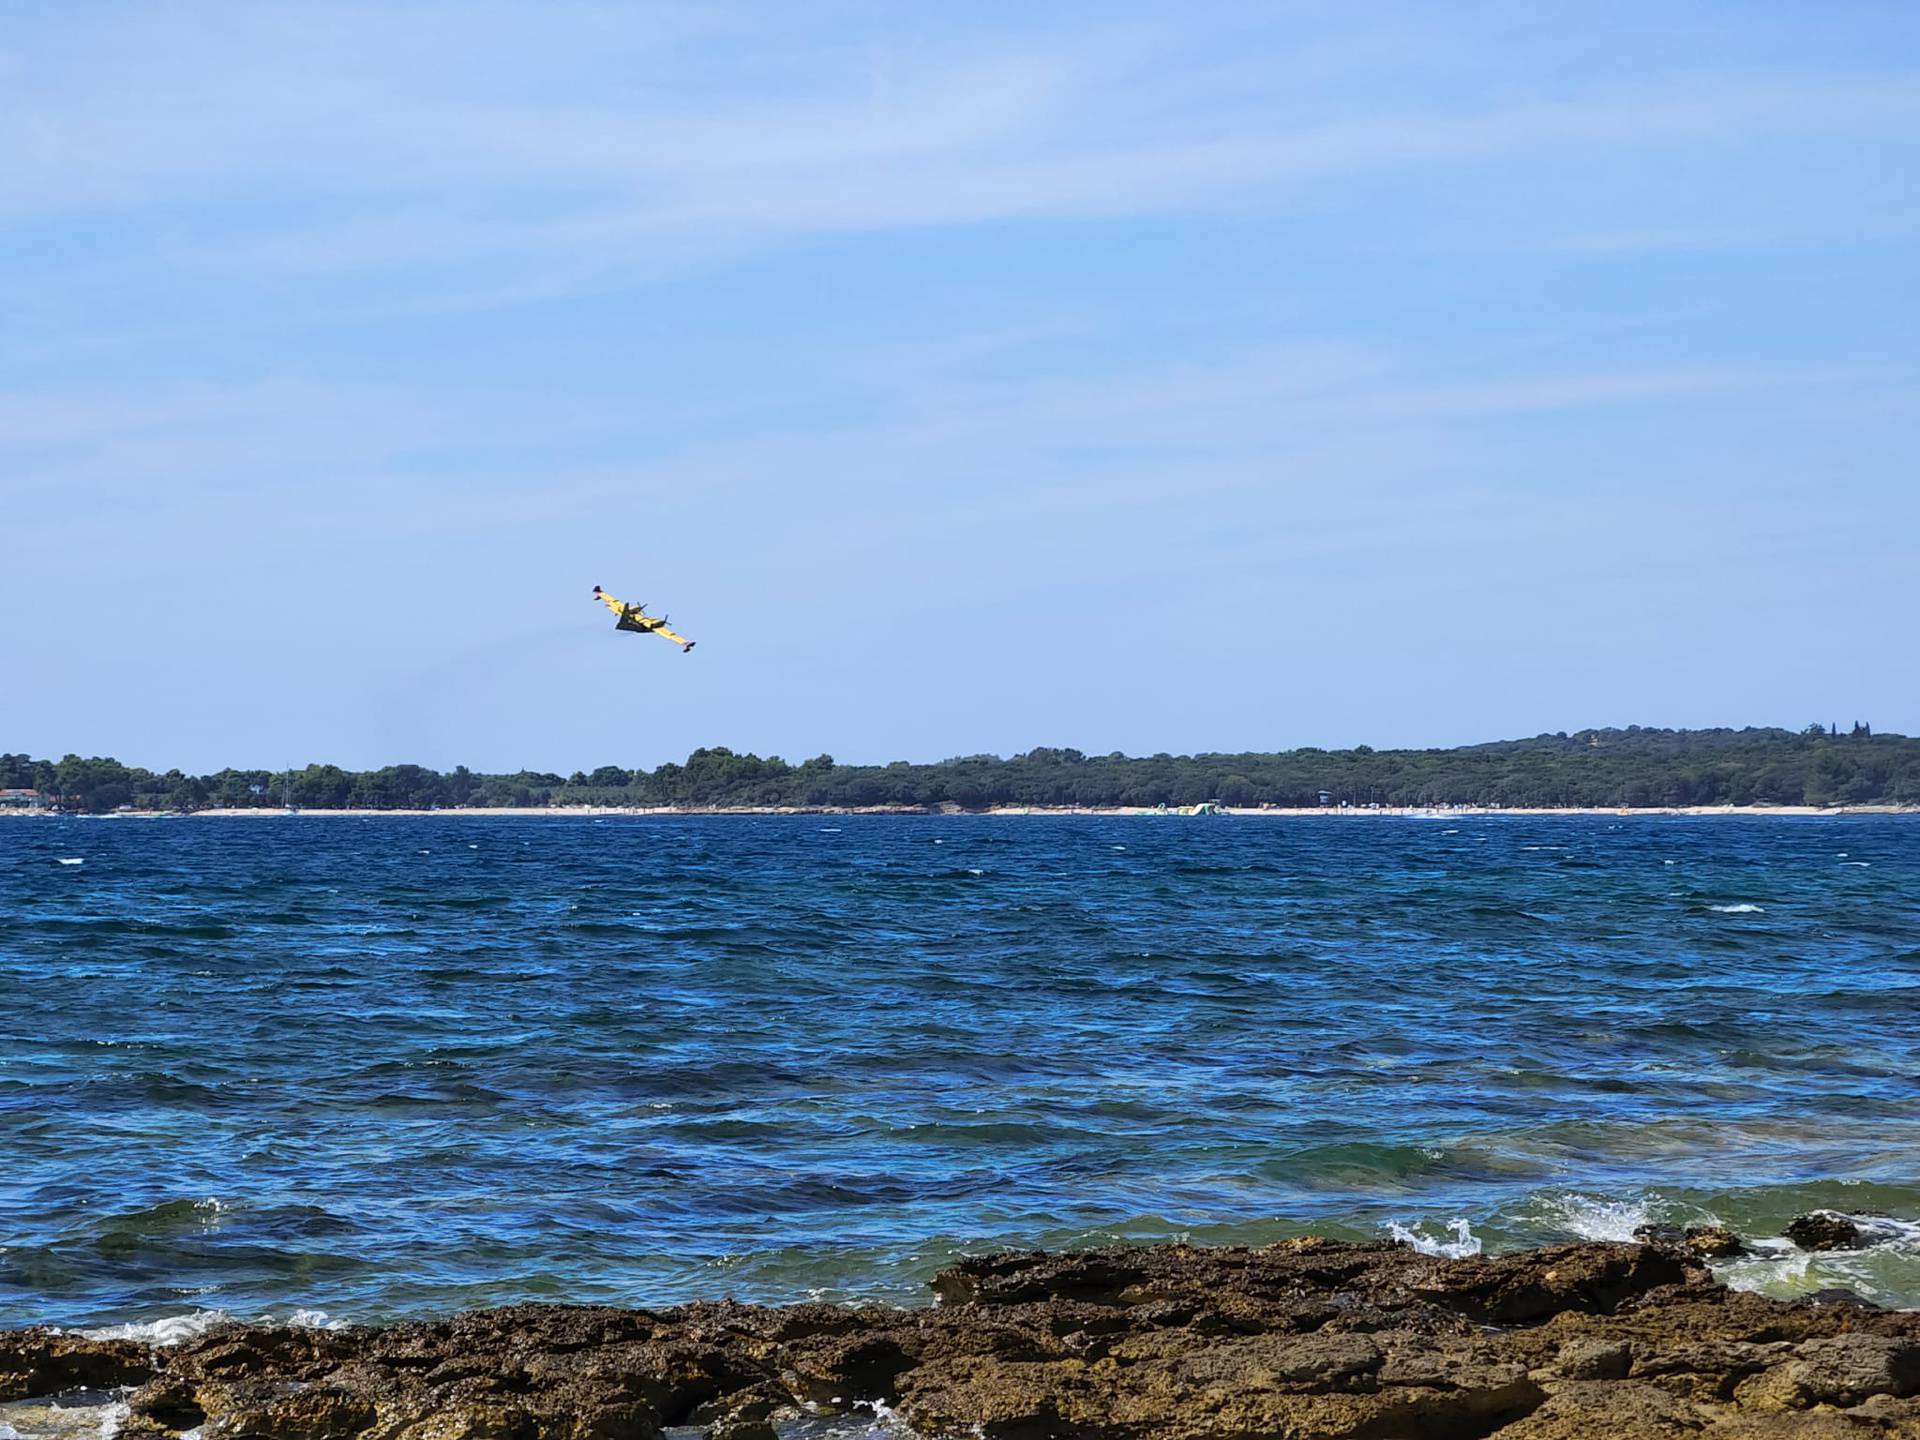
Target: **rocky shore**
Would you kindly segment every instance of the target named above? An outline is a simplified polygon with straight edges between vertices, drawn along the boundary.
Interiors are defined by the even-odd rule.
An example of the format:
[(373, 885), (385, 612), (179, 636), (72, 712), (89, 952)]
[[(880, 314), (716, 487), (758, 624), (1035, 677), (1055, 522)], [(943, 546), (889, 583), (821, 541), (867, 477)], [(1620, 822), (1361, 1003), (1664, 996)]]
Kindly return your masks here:
[(1580, 1243), (1494, 1257), (1436, 1258), (1397, 1244), (1297, 1240), (1262, 1249), (1156, 1246), (970, 1259), (936, 1277), (938, 1304), (918, 1310), (812, 1304), (770, 1309), (719, 1301), (656, 1311), (525, 1305), (391, 1327), (331, 1330), (228, 1324), (167, 1349), (40, 1328), (0, 1333), (0, 1402), (85, 1389), (128, 1391), (123, 1440), (270, 1438), (277, 1440), (646, 1440), (671, 1427), (694, 1426), (722, 1440), (767, 1440), (794, 1418), (882, 1409), (926, 1436), (1399, 1440), (1636, 1440), (1640, 1437), (1920, 1437), (1920, 1312), (1884, 1311), (1840, 1293), (1790, 1303), (1724, 1289), (1699, 1258), (1711, 1245), (1681, 1238), (1644, 1244)]

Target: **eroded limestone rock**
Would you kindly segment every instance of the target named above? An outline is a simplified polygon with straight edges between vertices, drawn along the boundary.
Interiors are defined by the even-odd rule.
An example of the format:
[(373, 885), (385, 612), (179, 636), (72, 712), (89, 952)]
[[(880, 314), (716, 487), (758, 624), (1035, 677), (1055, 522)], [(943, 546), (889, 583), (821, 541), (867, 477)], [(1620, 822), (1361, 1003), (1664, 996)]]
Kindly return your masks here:
[(771, 1440), (783, 1418), (888, 1404), (922, 1433), (999, 1440), (1242, 1440), (1246, 1437), (1471, 1440), (1920, 1436), (1920, 1314), (1760, 1298), (1724, 1290), (1685, 1246), (1593, 1243), (1450, 1261), (1389, 1243), (1350, 1244), (1307, 1238), (1265, 1248), (1120, 1247), (1077, 1254), (1013, 1254), (966, 1260), (936, 1278), (941, 1304), (919, 1309), (701, 1304), (651, 1312), (531, 1304), (430, 1322), (333, 1331), (225, 1324), (168, 1350), (33, 1330), (0, 1334), (0, 1395), (16, 1398), (84, 1387), (132, 1386), (128, 1440), (165, 1440), (196, 1428), (210, 1440), (651, 1440), (669, 1427), (695, 1425), (720, 1440)]

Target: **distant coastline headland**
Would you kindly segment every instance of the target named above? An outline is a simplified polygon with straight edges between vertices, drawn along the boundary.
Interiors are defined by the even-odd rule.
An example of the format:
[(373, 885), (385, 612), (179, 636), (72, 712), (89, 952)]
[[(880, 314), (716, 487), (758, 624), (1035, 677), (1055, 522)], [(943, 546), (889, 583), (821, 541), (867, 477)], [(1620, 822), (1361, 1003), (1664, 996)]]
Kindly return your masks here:
[(1041, 747), (1009, 758), (981, 754), (927, 763), (843, 765), (824, 755), (796, 764), (715, 747), (648, 771), (611, 765), (569, 775), (529, 770), (494, 775), (405, 764), (358, 772), (325, 763), (278, 771), (229, 768), (204, 776), (131, 767), (109, 758), (69, 756), (57, 761), (0, 753), (0, 810), (28, 813), (430, 813), (450, 810), (507, 813), (823, 813), (1024, 812), (1135, 813), (1214, 808), (1240, 813), (1559, 812), (1801, 813), (1853, 809), (1884, 811), (1920, 808), (1920, 740), (1855, 724), (1848, 732), (1833, 727), (1677, 730), (1640, 727), (1580, 731), (1444, 749), (1303, 748), (1280, 752), (1130, 756)]

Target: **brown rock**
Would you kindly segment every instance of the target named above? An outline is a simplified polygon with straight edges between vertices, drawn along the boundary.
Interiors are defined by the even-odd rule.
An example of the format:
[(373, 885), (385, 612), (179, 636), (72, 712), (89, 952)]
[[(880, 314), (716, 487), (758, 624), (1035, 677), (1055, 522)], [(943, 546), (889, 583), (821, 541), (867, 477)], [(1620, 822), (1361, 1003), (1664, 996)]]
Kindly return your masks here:
[(1632, 1367), (1633, 1350), (1629, 1342), (1598, 1337), (1577, 1339), (1566, 1342), (1560, 1349), (1557, 1367), (1560, 1373), (1570, 1379), (1583, 1380), (1616, 1380), (1626, 1378)]
[(1688, 1227), (1684, 1233), (1682, 1244), (1693, 1254), (1704, 1259), (1736, 1258), (1747, 1253), (1745, 1245), (1730, 1228), (1718, 1225)]
[(1860, 1248), (1861, 1233), (1857, 1225), (1845, 1216), (1822, 1211), (1798, 1217), (1788, 1224), (1784, 1235), (1803, 1250), (1822, 1251)]
[(771, 1440), (784, 1417), (892, 1404), (922, 1435), (1027, 1440), (1245, 1440), (1249, 1437), (1474, 1440), (1829, 1437), (1920, 1437), (1920, 1315), (1728, 1293), (1684, 1247), (1590, 1244), (1451, 1261), (1395, 1245), (1307, 1240), (1259, 1249), (1158, 1246), (969, 1259), (936, 1279), (944, 1303), (923, 1309), (805, 1305), (773, 1310), (724, 1302), (651, 1312), (535, 1304), (383, 1328), (320, 1332), (229, 1324), (163, 1351), (35, 1331), (0, 1333), (0, 1380), (13, 1398), (104, 1382), (141, 1385), (130, 1401), (132, 1440), (164, 1440), (199, 1426), (210, 1440), (653, 1440), (670, 1427), (696, 1426), (717, 1440)]
[(105, 1389), (142, 1383), (155, 1369), (148, 1346), (120, 1340), (92, 1340), (42, 1327), (0, 1333), (0, 1402), (53, 1395), (72, 1389)]
[(1909, 1397), (1920, 1391), (1920, 1343), (1910, 1339), (1858, 1334), (1846, 1334), (1804, 1341), (1798, 1348), (1799, 1361), (1791, 1367), (1809, 1402), (1851, 1406), (1873, 1396)]
[(1633, 1233), (1636, 1239), (1648, 1244), (1661, 1245), (1684, 1250), (1701, 1259), (1733, 1258), (1747, 1253), (1744, 1244), (1730, 1228), (1719, 1224), (1682, 1227), (1672, 1224), (1650, 1224), (1637, 1227)]

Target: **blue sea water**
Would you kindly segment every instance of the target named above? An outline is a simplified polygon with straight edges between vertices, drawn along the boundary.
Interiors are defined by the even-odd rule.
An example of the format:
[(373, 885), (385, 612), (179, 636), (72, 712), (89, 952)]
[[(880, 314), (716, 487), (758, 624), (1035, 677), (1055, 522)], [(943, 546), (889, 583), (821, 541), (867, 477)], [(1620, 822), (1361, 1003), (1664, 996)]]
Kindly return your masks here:
[(1735, 1281), (1784, 1293), (1842, 1282), (1892, 1303), (1920, 1303), (1920, 822), (1902, 817), (1391, 819), (926, 817), (505, 818), (447, 817), (0, 821), (0, 1323), (124, 1324), (217, 1312), (371, 1319), (531, 1298), (654, 1304), (692, 1297), (924, 1299), (926, 1277), (962, 1252), (1166, 1237), (1263, 1242), (1295, 1234), (1408, 1235), (1433, 1249), (1626, 1234), (1647, 1219), (1723, 1219), (1753, 1237), (1814, 1206), (1876, 1215), (1869, 1250), (1814, 1259), (1777, 1253), (1729, 1267)]

